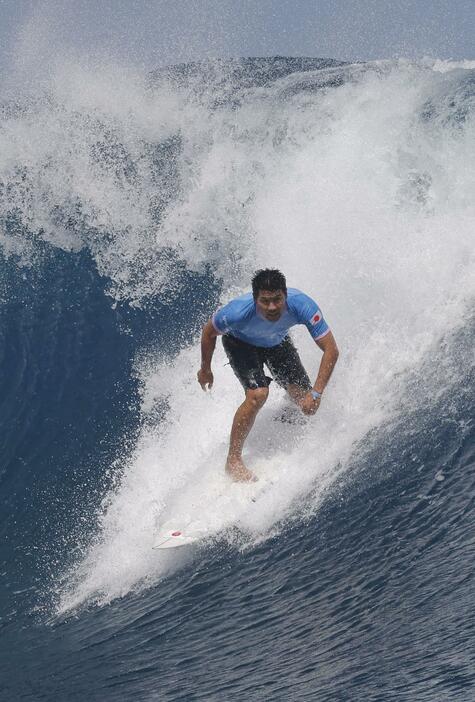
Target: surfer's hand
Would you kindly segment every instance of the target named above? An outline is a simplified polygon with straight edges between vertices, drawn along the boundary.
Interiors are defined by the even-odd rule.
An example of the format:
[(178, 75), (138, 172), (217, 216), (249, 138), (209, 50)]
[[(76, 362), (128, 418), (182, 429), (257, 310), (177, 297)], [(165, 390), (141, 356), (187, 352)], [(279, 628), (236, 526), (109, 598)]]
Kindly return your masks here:
[(206, 389), (211, 390), (214, 380), (213, 374), (211, 369), (205, 369), (201, 368), (197, 373), (198, 381), (205, 392)]
[(314, 415), (318, 409), (320, 402), (320, 398), (316, 398), (315, 400), (310, 391), (304, 397), (302, 401), (301, 406), (302, 412), (306, 415)]

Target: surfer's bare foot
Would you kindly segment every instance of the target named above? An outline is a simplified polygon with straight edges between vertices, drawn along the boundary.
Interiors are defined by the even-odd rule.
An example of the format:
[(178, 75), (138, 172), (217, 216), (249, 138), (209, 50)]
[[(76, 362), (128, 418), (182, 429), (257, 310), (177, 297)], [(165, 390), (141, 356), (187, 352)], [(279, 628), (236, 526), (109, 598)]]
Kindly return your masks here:
[(240, 482), (253, 482), (257, 481), (257, 477), (249, 470), (246, 467), (243, 462), (240, 458), (227, 458), (226, 465), (226, 470), (227, 474), (231, 477), (233, 481)]

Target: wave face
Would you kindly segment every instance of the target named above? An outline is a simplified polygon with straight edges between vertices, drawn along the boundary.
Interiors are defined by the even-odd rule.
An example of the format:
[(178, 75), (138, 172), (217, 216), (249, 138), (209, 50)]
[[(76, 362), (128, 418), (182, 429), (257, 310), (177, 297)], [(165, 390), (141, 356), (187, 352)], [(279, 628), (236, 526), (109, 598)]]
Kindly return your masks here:
[[(5, 699), (138, 700), (472, 700), (475, 694), (473, 601), (474, 457), (474, 316), (475, 66), (468, 62), (379, 62), (351, 65), (335, 61), (275, 58), (176, 66), (145, 78), (122, 66), (62, 63), (37, 93), (20, 91), (2, 102), (0, 118), (0, 353), (2, 530), (1, 667)], [(286, 400), (275, 387), (248, 440), (246, 460), (261, 478), (262, 489), (226, 484), (223, 474), (229, 427), (242, 393), (219, 344), (214, 361), (215, 387), (209, 396), (196, 384), (200, 328), (217, 305), (247, 289), (254, 269), (281, 267), (289, 283), (318, 299), (342, 353), (319, 413), (304, 429), (275, 422)], [(157, 529), (170, 518), (203, 522), (212, 536), (197, 547), (164, 553), (152, 550)], [(294, 336), (310, 375), (316, 374), (320, 357), (303, 329)]]

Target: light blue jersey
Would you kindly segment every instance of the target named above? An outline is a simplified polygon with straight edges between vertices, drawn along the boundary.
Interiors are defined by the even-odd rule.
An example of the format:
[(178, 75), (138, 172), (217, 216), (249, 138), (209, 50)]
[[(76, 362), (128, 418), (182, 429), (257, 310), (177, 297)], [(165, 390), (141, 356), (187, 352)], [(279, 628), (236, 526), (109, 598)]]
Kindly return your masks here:
[(292, 326), (299, 324), (304, 324), (314, 340), (320, 339), (330, 331), (316, 302), (298, 289), (288, 288), (286, 305), (280, 318), (276, 321), (269, 321), (258, 312), (251, 292), (234, 299), (216, 311), (212, 318), (212, 322), (217, 332), (221, 334), (229, 334), (247, 343), (260, 347), (272, 347), (281, 343)]

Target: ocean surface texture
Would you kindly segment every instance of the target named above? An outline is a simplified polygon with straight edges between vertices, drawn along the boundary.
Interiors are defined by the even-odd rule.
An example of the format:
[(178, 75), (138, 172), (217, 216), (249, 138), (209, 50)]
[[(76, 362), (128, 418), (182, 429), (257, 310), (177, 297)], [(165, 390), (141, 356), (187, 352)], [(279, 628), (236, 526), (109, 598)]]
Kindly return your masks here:
[[(2, 702), (199, 702), (473, 702), (475, 698), (475, 458), (474, 399), (475, 63), (387, 61), (351, 65), (332, 60), (275, 58), (182, 65), (144, 76), (122, 66), (64, 62), (39, 86), (12, 87), (0, 104), (0, 698)], [(260, 479), (254, 486), (228, 483), (223, 471), (230, 425), (242, 393), (218, 341), (212, 393), (203, 393), (197, 382), (200, 327), (220, 304), (249, 289), (253, 271), (266, 266), (282, 268), (290, 284), (317, 299), (340, 347), (340, 360), (317, 415), (304, 425), (281, 422), (287, 401), (275, 383), (246, 446), (245, 461)], [(173, 520), (179, 526), (199, 522), (207, 537), (196, 545), (164, 552), (152, 548), (162, 524)], [(316, 377), (320, 354), (303, 326), (292, 334), (311, 377)]]

